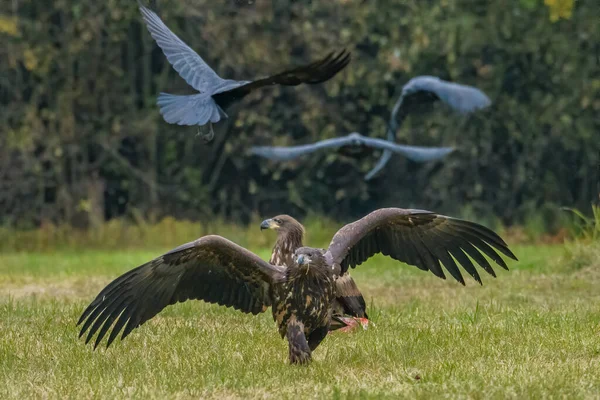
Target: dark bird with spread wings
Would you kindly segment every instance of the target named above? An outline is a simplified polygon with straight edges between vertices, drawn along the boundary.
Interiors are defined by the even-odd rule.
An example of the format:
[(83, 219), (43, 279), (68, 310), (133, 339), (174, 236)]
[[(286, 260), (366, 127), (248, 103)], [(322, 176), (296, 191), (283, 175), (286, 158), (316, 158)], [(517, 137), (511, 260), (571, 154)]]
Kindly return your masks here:
[(79, 337), (87, 333), (86, 344), (96, 335), (96, 347), (110, 330), (107, 346), (111, 344), (122, 329), (121, 340), (169, 305), (192, 299), (197, 299), (234, 308), (246, 313), (258, 314), (272, 307), (272, 315), (278, 326), (280, 335), (289, 342), (289, 363), (305, 364), (309, 362), (315, 349), (327, 335), (331, 322), (334, 303), (337, 297), (336, 281), (375, 254), (381, 253), (446, 279), (442, 264), (455, 279), (464, 285), (464, 281), (457, 262), (481, 285), (481, 279), (471, 259), (494, 277), (495, 273), (484, 254), (507, 270), (507, 265), (498, 252), (516, 260), (515, 256), (501, 238), (492, 231), (478, 224), (437, 214), (429, 211), (388, 208), (374, 211), (356, 222), (347, 225), (336, 232), (327, 250), (302, 247), (295, 251), (293, 263), (285, 268), (268, 263), (253, 253), (220, 236), (205, 236), (177, 248), (120, 276), (104, 288), (81, 315), (78, 324), (83, 324)]
[(192, 95), (174, 95), (160, 92), (157, 103), (165, 121), (171, 124), (203, 126), (209, 124), (209, 132), (205, 137), (205, 141), (210, 141), (214, 135), (212, 124), (228, 117), (224, 110), (235, 101), (244, 97), (254, 90), (271, 85), (296, 86), (302, 84), (317, 84), (327, 81), (349, 64), (351, 55), (344, 50), (337, 55), (331, 53), (323, 59), (304, 66), (282, 72), (265, 78), (252, 81), (239, 81), (228, 79), (222, 79), (206, 62), (167, 27), (155, 12), (145, 7), (140, 3), (139, 7), (149, 32), (163, 52), (171, 65), (187, 83), (200, 93)]
[(355, 132), (346, 136), (324, 140), (310, 144), (294, 146), (255, 146), (250, 148), (250, 154), (257, 155), (268, 159), (280, 161), (288, 161), (313, 152), (324, 149), (349, 147), (364, 148), (381, 149), (400, 154), (415, 162), (425, 162), (438, 160), (443, 158), (455, 149), (451, 147), (426, 147), (405, 145), (401, 145), (382, 139), (367, 137)]
[[(365, 330), (369, 324), (368, 316), (366, 312), (366, 303), (354, 280), (349, 273), (335, 280), (336, 296), (333, 307), (333, 313), (330, 330), (350, 331), (360, 324)], [(303, 247), (305, 229), (301, 223), (289, 215), (280, 215), (264, 220), (260, 226), (261, 231), (265, 229), (277, 231), (277, 238), (269, 262), (273, 265), (289, 268), (294, 266), (294, 252), (299, 248)]]
[[(409, 80), (403, 87), (401, 94), (393, 108), (387, 130), (387, 141), (394, 144), (396, 137), (396, 133), (402, 122), (416, 104), (430, 103), (440, 100), (452, 109), (460, 114), (467, 114), (488, 107), (491, 103), (490, 99), (480, 90), (472, 86), (465, 85), (446, 81), (434, 76), (419, 76)], [(393, 149), (385, 149), (375, 167), (365, 176), (365, 180), (370, 180), (386, 165), (392, 155)]]

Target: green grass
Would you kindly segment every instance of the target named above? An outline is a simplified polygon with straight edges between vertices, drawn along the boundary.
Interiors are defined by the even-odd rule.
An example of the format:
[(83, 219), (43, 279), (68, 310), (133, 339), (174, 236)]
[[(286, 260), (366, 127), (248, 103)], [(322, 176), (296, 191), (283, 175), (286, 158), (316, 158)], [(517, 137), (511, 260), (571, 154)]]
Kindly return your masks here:
[[(466, 287), (378, 256), (352, 273), (368, 300), (371, 319), (377, 326), (350, 334), (332, 333), (314, 353), (314, 362), (306, 368), (287, 365), (287, 343), (279, 337), (269, 312), (256, 317), (202, 302), (189, 302), (169, 307), (122, 342), (94, 351), (77, 338), (76, 321), (84, 308), (105, 284), (121, 273), (161, 253), (162, 249), (154, 250), (23, 253), (0, 254), (0, 398), (289, 398), (297, 395), (310, 398), (596, 398), (600, 392), (600, 261), (583, 266), (564, 256), (563, 246), (548, 247), (518, 246), (514, 249), (521, 261), (511, 263), (509, 273), (497, 267), (498, 279), (483, 275), (484, 287), (470, 280)], [(269, 250), (263, 249), (257, 253), (266, 258)]]

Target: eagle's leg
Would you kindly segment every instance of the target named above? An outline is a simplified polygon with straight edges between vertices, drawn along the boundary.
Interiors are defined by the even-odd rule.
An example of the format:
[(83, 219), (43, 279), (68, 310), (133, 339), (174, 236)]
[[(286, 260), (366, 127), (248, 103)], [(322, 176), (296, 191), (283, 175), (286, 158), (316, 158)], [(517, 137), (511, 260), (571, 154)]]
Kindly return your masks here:
[(304, 333), (304, 327), (303, 323), (292, 317), (287, 325), (286, 338), (287, 336), (289, 347), (289, 359), (291, 364), (307, 364), (312, 360), (310, 348)]
[(322, 340), (326, 337), (329, 330), (329, 326), (323, 326), (316, 329), (308, 335), (308, 344), (311, 351), (314, 351), (318, 345), (322, 342)]

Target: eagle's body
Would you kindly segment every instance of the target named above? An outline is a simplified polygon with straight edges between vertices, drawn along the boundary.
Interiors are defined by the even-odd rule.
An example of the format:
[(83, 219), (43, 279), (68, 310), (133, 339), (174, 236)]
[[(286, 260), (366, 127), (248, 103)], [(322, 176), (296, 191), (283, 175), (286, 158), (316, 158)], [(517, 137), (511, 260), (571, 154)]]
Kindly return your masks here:
[(220, 236), (209, 235), (183, 245), (119, 276), (102, 290), (81, 315), (78, 324), (83, 323), (79, 336), (87, 332), (86, 343), (96, 335), (95, 346), (109, 333), (107, 347), (122, 332), (121, 340), (169, 305), (193, 299), (203, 300), (253, 314), (265, 312), (270, 306), (281, 337), (286, 337), (289, 344), (289, 359), (291, 363), (306, 363), (310, 361), (312, 352), (327, 334), (340, 298), (340, 284), (348, 274), (348, 270), (361, 264), (376, 253), (382, 253), (445, 279), (444, 267), (458, 282), (465, 284), (458, 263), (480, 284), (481, 280), (474, 262), (494, 277), (495, 273), (483, 253), (503, 268), (508, 269), (498, 251), (511, 258), (517, 259), (502, 239), (492, 231), (478, 224), (441, 215), (427, 211), (388, 208), (377, 210), (357, 221), (343, 227), (336, 233), (327, 249), (297, 248), (286, 266), (274, 265), (263, 260), (255, 254)]
[[(326, 335), (329, 330), (336, 295), (335, 288), (335, 278), (331, 269), (325, 266), (301, 265), (293, 263), (285, 270), (285, 280), (273, 288), (273, 302), (272, 309), (273, 317), (277, 324), (282, 338), (287, 336), (290, 351), (289, 356), (291, 362), (305, 362), (311, 359), (311, 351), (315, 349)], [(316, 249), (303, 248), (312, 251), (320, 252)]]
[[(330, 326), (330, 330), (340, 329), (344, 330), (351, 329), (359, 324), (354, 319), (344, 317), (345, 314), (357, 319), (365, 329), (369, 322), (366, 310), (366, 303), (362, 294), (350, 274), (346, 274), (343, 276), (338, 276), (335, 281), (336, 293), (336, 298), (333, 303), (333, 320)], [(305, 229), (302, 224), (292, 217), (288, 215), (278, 215), (278, 216), (265, 220), (261, 224), (261, 230), (266, 229), (271, 229), (277, 231), (277, 238), (272, 250), (271, 256), (269, 262), (270, 264), (288, 268), (294, 267), (294, 252), (298, 249), (304, 246), (303, 243)]]
[(334, 278), (330, 271), (326, 268), (317, 269), (308, 267), (302, 268), (297, 265), (286, 270), (284, 281), (273, 289), (273, 316), (278, 325), (281, 336), (285, 336), (287, 324), (292, 317), (300, 314), (304, 316), (302, 320), (307, 334), (320, 327), (328, 326), (331, 312), (331, 305), (335, 297)]

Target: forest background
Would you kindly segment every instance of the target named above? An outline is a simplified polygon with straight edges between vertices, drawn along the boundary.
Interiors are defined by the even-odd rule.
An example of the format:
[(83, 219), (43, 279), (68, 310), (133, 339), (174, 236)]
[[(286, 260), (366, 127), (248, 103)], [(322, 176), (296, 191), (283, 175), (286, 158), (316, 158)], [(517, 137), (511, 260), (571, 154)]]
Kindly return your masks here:
[[(493, 224), (533, 226), (539, 232), (556, 232), (562, 225), (565, 206), (587, 211), (598, 198), (598, 165), (600, 158), (600, 8), (595, 1), (554, 0), (334, 1), (258, 1), (252, 2), (195, 0), (159, 1), (152, 4), (168, 26), (204, 58), (221, 76), (236, 79), (252, 79), (312, 60), (344, 47), (352, 51), (353, 61), (343, 72), (324, 85), (266, 89), (250, 96), (229, 112), (230, 118), (216, 127), (216, 139), (207, 146), (196, 134), (196, 128), (174, 126), (164, 122), (155, 103), (159, 92), (190, 93), (186, 83), (177, 75), (145, 29), (135, 1), (60, 0), (52, 2), (13, 0), (0, 3), (0, 225), (12, 248), (40, 247), (14, 236), (14, 230), (48, 229), (54, 236), (62, 230), (100, 231), (108, 223), (138, 226), (185, 219), (209, 229), (214, 222), (243, 225), (281, 212), (308, 219), (321, 216), (343, 223), (382, 206), (416, 207), (466, 217)], [(356, 131), (369, 136), (384, 137), (390, 110), (409, 78), (424, 74), (476, 86), (488, 93), (494, 105), (467, 118), (455, 115), (442, 105), (420, 107), (406, 119), (396, 136), (399, 144), (453, 146), (459, 149), (442, 162), (418, 165), (396, 155), (376, 180), (362, 180), (378, 159), (378, 152), (321, 152), (292, 162), (276, 163), (246, 154), (251, 145), (287, 145), (307, 143)]]

